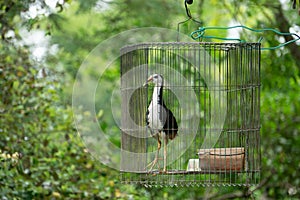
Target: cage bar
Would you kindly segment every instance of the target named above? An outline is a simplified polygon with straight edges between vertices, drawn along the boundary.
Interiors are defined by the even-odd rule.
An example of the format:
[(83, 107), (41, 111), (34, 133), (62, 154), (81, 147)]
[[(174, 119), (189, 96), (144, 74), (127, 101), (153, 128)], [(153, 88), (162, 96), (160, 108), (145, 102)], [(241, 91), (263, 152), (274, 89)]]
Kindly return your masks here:
[[(147, 186), (206, 186), (210, 185), (249, 186), (258, 184), (260, 177), (261, 158), (260, 153), (260, 43), (207, 43), (197, 42), (187, 43), (175, 42), (173, 43), (146, 43), (126, 46), (121, 49), (121, 87), (122, 103), (121, 144), (122, 148), (121, 163), (121, 182), (126, 183), (135, 183)], [(151, 135), (149, 129), (146, 125), (146, 118), (147, 108), (152, 97), (153, 85), (143, 86), (150, 74), (161, 74), (164, 78), (163, 98), (166, 105), (172, 112), (177, 120), (179, 129), (177, 138), (168, 143), (167, 149), (168, 154), (167, 171), (162, 173), (163, 160), (159, 160), (157, 167), (151, 171), (146, 167), (153, 159), (157, 146), (157, 142)], [(164, 157), (161, 150), (160, 157)]]

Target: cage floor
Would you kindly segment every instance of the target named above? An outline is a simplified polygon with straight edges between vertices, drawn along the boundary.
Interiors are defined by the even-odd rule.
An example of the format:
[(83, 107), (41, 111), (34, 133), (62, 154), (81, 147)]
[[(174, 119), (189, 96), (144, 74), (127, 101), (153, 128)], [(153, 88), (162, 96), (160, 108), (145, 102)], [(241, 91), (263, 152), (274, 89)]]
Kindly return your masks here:
[(164, 172), (160, 170), (153, 170), (151, 171), (139, 171), (133, 172), (131, 173), (142, 174), (151, 174), (155, 175), (160, 174), (167, 174), (171, 175), (182, 174), (226, 174), (234, 172), (237, 173), (256, 173), (260, 171), (258, 170), (250, 170), (246, 171), (228, 170), (207, 170), (195, 171), (177, 170), (169, 170), (165, 172)]

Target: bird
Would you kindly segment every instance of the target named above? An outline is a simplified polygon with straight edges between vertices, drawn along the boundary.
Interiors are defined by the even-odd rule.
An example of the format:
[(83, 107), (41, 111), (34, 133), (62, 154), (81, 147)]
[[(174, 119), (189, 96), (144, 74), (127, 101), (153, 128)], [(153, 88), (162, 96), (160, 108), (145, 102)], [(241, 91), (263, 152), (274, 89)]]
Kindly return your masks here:
[(163, 99), (163, 95), (164, 79), (162, 75), (158, 74), (154, 74), (149, 77), (144, 85), (146, 85), (151, 82), (155, 84), (153, 92), (151, 101), (148, 107), (146, 119), (146, 124), (149, 129), (151, 134), (157, 141), (157, 151), (154, 160), (146, 168), (150, 167), (149, 171), (152, 171), (153, 167), (158, 163), (159, 158), (158, 158), (161, 147), (161, 140), (164, 139), (164, 155), (163, 160), (164, 165), (163, 168), (163, 172), (167, 172), (166, 166), (167, 164), (167, 146), (169, 139), (172, 140), (177, 136), (178, 132), (178, 125), (176, 119), (170, 109), (167, 108), (165, 104)]

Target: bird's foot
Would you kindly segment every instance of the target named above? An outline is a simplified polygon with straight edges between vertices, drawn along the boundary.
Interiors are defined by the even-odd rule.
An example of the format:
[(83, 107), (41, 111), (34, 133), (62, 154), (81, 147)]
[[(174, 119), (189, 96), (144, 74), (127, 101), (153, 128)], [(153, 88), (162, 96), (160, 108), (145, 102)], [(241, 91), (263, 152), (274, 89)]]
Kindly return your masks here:
[(147, 168), (145, 169), (149, 168), (148, 172), (151, 172), (155, 165), (159, 166), (158, 167), (158, 169), (160, 169), (159, 162), (158, 161), (163, 159), (161, 158), (157, 158), (157, 157), (145, 167)]

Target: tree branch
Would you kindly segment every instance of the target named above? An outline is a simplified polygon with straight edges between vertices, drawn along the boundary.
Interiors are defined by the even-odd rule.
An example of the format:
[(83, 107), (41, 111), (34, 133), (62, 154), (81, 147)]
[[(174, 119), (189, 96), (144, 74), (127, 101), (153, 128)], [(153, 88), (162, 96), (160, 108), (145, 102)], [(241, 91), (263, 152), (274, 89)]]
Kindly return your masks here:
[[(271, 177), (272, 177), (273, 173), (270, 173), (270, 175), (263, 179), (255, 188), (251, 189), (249, 188), (243, 191), (238, 191), (231, 193), (226, 194), (219, 196), (214, 196), (210, 197), (211, 199), (220, 200), (232, 199), (241, 198), (247, 198), (251, 196), (257, 190), (263, 187), (267, 184)], [(275, 170), (271, 170), (272, 172)]]
[(245, 197), (245, 193), (241, 191), (237, 191), (237, 192), (230, 193), (220, 196), (214, 199), (218, 200), (221, 200), (232, 199)]

